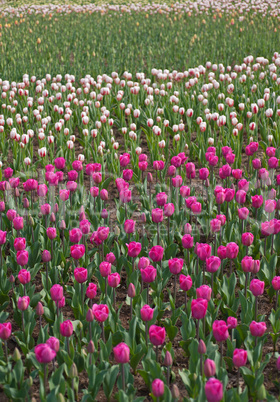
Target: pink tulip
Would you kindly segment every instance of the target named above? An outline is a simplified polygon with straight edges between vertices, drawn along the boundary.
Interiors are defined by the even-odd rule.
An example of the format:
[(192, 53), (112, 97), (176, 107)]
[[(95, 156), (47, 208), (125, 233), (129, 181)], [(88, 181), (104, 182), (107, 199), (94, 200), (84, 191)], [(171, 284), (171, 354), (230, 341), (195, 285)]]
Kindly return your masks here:
[(272, 285), (274, 289), (274, 290), (279, 291), (280, 289), (280, 276), (275, 276), (272, 280)]
[(233, 242), (229, 243), (228, 243), (226, 247), (227, 247), (227, 258), (231, 259), (235, 259), (237, 257), (239, 250), (239, 248), (237, 244)]
[(35, 356), (39, 363), (46, 364), (51, 362), (56, 356), (56, 352), (46, 343), (42, 344), (38, 344), (34, 349)]
[(97, 285), (93, 283), (89, 283), (89, 284), (86, 291), (86, 296), (90, 299), (94, 299), (96, 297), (97, 291)]
[(233, 353), (233, 364), (238, 367), (245, 366), (247, 362), (247, 351), (242, 349), (235, 349)]
[(5, 244), (6, 240), (6, 236), (7, 232), (5, 231), (0, 230), (0, 245), (1, 245)]
[(245, 273), (252, 272), (252, 270), (254, 265), (254, 261), (252, 257), (250, 256), (246, 256), (242, 259), (241, 263), (241, 267), (242, 269)]
[(92, 308), (92, 310), (96, 320), (99, 322), (103, 322), (107, 320), (109, 313), (109, 309), (107, 305), (105, 304), (99, 304), (101, 305), (94, 304)]
[(236, 193), (236, 200), (238, 204), (244, 204), (246, 201), (246, 192), (243, 190), (238, 190)]
[(15, 217), (13, 220), (13, 225), (15, 229), (16, 230), (18, 231), (23, 229), (24, 223), (23, 218), (21, 217)]
[(249, 210), (245, 207), (238, 209), (238, 215), (239, 219), (244, 220), (246, 220), (249, 214)]
[(197, 249), (196, 247), (198, 258), (202, 261), (207, 261), (205, 260), (211, 256), (211, 246), (209, 244), (205, 243), (197, 243)]
[(263, 336), (267, 328), (265, 322), (260, 322), (252, 321), (249, 327), (251, 334), (255, 337), (259, 337)]
[(251, 233), (243, 233), (241, 237), (241, 241), (243, 245), (248, 247), (253, 243), (254, 239), (254, 235)]
[(211, 378), (209, 377), (214, 377), (216, 373), (216, 366), (214, 361), (210, 359), (206, 359), (204, 363), (204, 373), (206, 377)]
[(141, 247), (141, 243), (132, 241), (128, 244), (126, 244), (128, 248), (128, 256), (131, 257), (135, 258), (140, 254), (142, 246)]
[(141, 317), (141, 319), (145, 322), (151, 321), (153, 318), (154, 309), (147, 305), (147, 304), (143, 306), (140, 311)]
[(135, 230), (135, 221), (131, 219), (129, 219), (125, 221), (124, 225), (124, 229), (125, 233), (130, 234), (134, 232)]
[(116, 261), (116, 259), (115, 255), (111, 252), (107, 254), (105, 260), (106, 258), (106, 262), (108, 262), (112, 264)]
[(164, 205), (164, 216), (165, 216), (169, 217), (173, 215), (175, 210), (174, 205), (173, 203), (168, 203)]
[(61, 285), (57, 284), (54, 284), (50, 290), (50, 292), (52, 300), (56, 302), (61, 300), (63, 296), (63, 287)]
[(207, 382), (205, 386), (205, 392), (206, 398), (208, 402), (220, 402), (223, 398), (223, 384), (219, 380), (214, 378), (210, 378)]
[(260, 195), (256, 195), (251, 197), (252, 203), (252, 207), (255, 208), (260, 208), (263, 203), (263, 197)]
[(152, 383), (152, 391), (153, 395), (157, 398), (159, 398), (164, 395), (164, 383), (163, 381), (159, 379), (155, 379)]
[(161, 192), (156, 195), (156, 201), (158, 206), (160, 207), (164, 206), (167, 202), (168, 197), (166, 193), (165, 192)]
[(162, 260), (163, 258), (164, 249), (160, 246), (153, 246), (150, 251), (149, 254), (150, 259), (154, 262), (158, 262)]
[(235, 329), (237, 326), (237, 319), (235, 317), (229, 316), (227, 319), (227, 323), (228, 329)]
[(225, 341), (229, 336), (228, 329), (228, 327), (225, 321), (221, 320), (215, 320), (212, 325), (213, 335), (216, 341), (219, 342)]
[(16, 256), (17, 262), (18, 265), (23, 266), (27, 265), (28, 261), (28, 251), (26, 250), (22, 250), (18, 251)]
[(191, 249), (193, 247), (194, 239), (190, 234), (187, 234), (182, 237), (182, 244), (183, 248), (187, 249)]
[(129, 203), (131, 200), (131, 190), (125, 189), (123, 190), (121, 190), (119, 195), (120, 197), (121, 202), (124, 203)]
[(88, 273), (86, 268), (80, 267), (74, 269), (74, 275), (75, 279), (78, 283), (82, 283), (86, 282)]
[(215, 256), (210, 256), (210, 257), (206, 259), (206, 268), (207, 272), (213, 273), (215, 272), (220, 268), (221, 262), (220, 258)]
[(76, 260), (78, 260), (84, 256), (85, 252), (85, 246), (81, 244), (76, 244), (70, 247), (71, 257), (75, 259)]
[(21, 269), (18, 274), (18, 278), (21, 284), (25, 285), (26, 284), (30, 282), (31, 278), (30, 272), (25, 269)]
[(111, 274), (111, 264), (107, 262), (103, 261), (105, 262), (101, 262), (99, 266), (101, 276), (106, 278), (107, 277)]
[(6, 323), (1, 323), (0, 326), (0, 338), (4, 341), (5, 341), (10, 337), (12, 330), (12, 326), (10, 322)]
[(117, 363), (124, 364), (129, 362), (130, 358), (130, 350), (127, 344), (123, 342), (113, 348), (114, 357)]
[(70, 320), (66, 320), (60, 324), (60, 331), (61, 335), (68, 338), (69, 336), (70, 338), (73, 333), (73, 325), (71, 321)]
[(184, 260), (180, 258), (175, 258), (168, 260), (169, 269), (171, 273), (175, 275), (180, 273), (182, 269), (184, 262)]
[(82, 219), (79, 224), (79, 228), (84, 236), (85, 235), (86, 235), (90, 233), (90, 226), (91, 226), (90, 222), (86, 219)]
[(180, 288), (184, 291), (189, 291), (192, 286), (192, 280), (190, 276), (186, 276), (182, 274), (181, 274), (179, 278), (179, 280)]
[(71, 230), (70, 229), (69, 234), (70, 242), (75, 243), (79, 243), (79, 241), (80, 241), (82, 237), (82, 233), (80, 229), (79, 228), (75, 228)]
[(222, 260), (227, 258), (227, 248), (226, 246), (222, 246), (222, 245), (218, 247), (217, 251), (218, 257)]
[(163, 218), (163, 213), (162, 209), (158, 208), (152, 210), (152, 220), (154, 223), (158, 223), (162, 222)]
[(56, 339), (58, 338), (52, 336), (48, 340), (47, 338), (46, 344), (53, 350), (57, 353), (58, 352), (60, 347), (60, 343), (59, 339)]
[(166, 333), (166, 331), (164, 327), (163, 328), (155, 325), (151, 325), (151, 326), (149, 329), (149, 337), (151, 342), (154, 346), (158, 346), (162, 345), (165, 341)]
[(18, 300), (17, 306), (20, 311), (24, 311), (28, 308), (30, 301), (30, 300), (29, 296), (22, 296), (24, 297), (19, 297)]
[(145, 268), (140, 270), (141, 271), (141, 275), (143, 282), (148, 283), (150, 283), (154, 281), (157, 275), (157, 271), (153, 266), (149, 265), (149, 266)]
[(99, 238), (101, 241), (105, 241), (108, 237), (110, 229), (108, 228), (110, 227), (99, 227), (97, 231), (97, 234)]
[(264, 282), (257, 279), (252, 279), (252, 280), (250, 284), (250, 290), (253, 294), (256, 297), (263, 294), (264, 290), (265, 283)]
[(211, 299), (212, 288), (207, 285), (201, 285), (200, 287), (196, 289), (196, 294), (198, 299), (204, 299), (208, 301), (212, 300)]
[(55, 239), (57, 234), (56, 232), (56, 228), (52, 227), (48, 227), (46, 232), (47, 234), (47, 236), (50, 240), (54, 240)]
[(204, 299), (200, 298), (196, 299), (193, 299), (191, 303), (191, 307), (192, 317), (195, 319), (201, 319), (205, 317), (207, 311), (208, 305), (208, 301)]
[(120, 275), (116, 272), (117, 273), (113, 273), (108, 276), (108, 285), (113, 288), (115, 288), (119, 285), (120, 281)]

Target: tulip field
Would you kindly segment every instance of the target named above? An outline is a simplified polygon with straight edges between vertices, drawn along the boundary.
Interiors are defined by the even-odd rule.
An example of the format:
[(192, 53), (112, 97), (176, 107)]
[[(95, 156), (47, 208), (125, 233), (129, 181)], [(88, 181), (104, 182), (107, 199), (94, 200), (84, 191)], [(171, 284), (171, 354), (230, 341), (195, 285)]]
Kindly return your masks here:
[(280, 393), (280, 178), (280, 9), (278, 1), (199, 1), (172, 4), (74, 5), (1, 5), (0, 18), (0, 401), (122, 401), (179, 401), (214, 402), (279, 401)]

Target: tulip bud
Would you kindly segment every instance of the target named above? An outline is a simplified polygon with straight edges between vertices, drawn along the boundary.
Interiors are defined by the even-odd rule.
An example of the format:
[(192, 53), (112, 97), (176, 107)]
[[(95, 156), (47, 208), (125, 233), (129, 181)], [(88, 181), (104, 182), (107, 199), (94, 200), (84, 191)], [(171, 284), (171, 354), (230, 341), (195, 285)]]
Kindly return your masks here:
[(206, 359), (204, 365), (204, 372), (207, 378), (208, 377), (212, 377), (214, 376), (216, 372), (216, 368), (215, 363), (214, 361), (210, 359)]
[(15, 197), (19, 197), (20, 194), (18, 188), (15, 188), (15, 192), (14, 193)]
[(207, 189), (210, 185), (210, 183), (208, 177), (205, 181), (205, 186)]
[(33, 383), (33, 379), (30, 375), (27, 381), (28, 387), (32, 387)]
[(81, 330), (83, 327), (83, 325), (81, 321), (79, 321), (77, 325), (77, 329)]
[(180, 392), (178, 386), (175, 384), (173, 384), (171, 390), (172, 398), (175, 400), (180, 398)]
[(73, 378), (78, 376), (78, 373), (77, 368), (75, 363), (73, 363), (70, 368), (69, 372), (69, 376), (72, 380)]
[(20, 352), (19, 352), (18, 348), (15, 348), (13, 355), (13, 357), (12, 357), (15, 362), (19, 361), (21, 358)]
[(34, 225), (34, 221), (32, 217), (30, 216), (29, 215), (28, 221), (28, 225), (33, 227)]
[(147, 178), (147, 180), (150, 184), (153, 180), (153, 178), (151, 173), (149, 172), (148, 171)]
[(26, 209), (30, 208), (29, 207), (29, 200), (26, 198), (24, 198), (23, 201), (23, 207)]
[(54, 212), (55, 214), (58, 213), (59, 209), (58, 205), (59, 204), (55, 203), (54, 208)]
[(62, 393), (59, 393), (57, 397), (57, 401), (60, 402), (65, 402), (65, 399)]
[(11, 284), (12, 282), (12, 285), (15, 281), (15, 279), (13, 275), (10, 275), (9, 280)]
[(163, 361), (164, 366), (172, 366), (173, 362), (173, 360), (170, 352), (168, 350), (165, 355), (164, 362)]
[(66, 228), (66, 224), (64, 220), (63, 219), (60, 223), (60, 228), (59, 226), (60, 230), (65, 230)]
[(50, 222), (55, 223), (56, 219), (55, 214), (53, 213), (51, 213), (50, 220)]
[(118, 226), (115, 226), (115, 235), (118, 236), (120, 235), (120, 230)]
[(128, 289), (128, 295), (130, 298), (134, 298), (136, 294), (135, 290), (135, 286), (131, 283), (130, 282)]
[(141, 221), (142, 223), (146, 223), (146, 215), (147, 214), (143, 213), (141, 215)]
[(201, 339), (200, 339), (198, 347), (198, 353), (201, 354), (205, 354), (206, 352), (206, 346), (203, 340)]
[(257, 393), (257, 400), (264, 400), (268, 397), (267, 396), (266, 390), (264, 384), (262, 384), (259, 388), (258, 386)]
[(87, 347), (88, 354), (89, 353), (94, 353), (95, 349), (94, 344), (92, 340), (91, 339)]
[(36, 309), (36, 313), (38, 316), (42, 316), (44, 314), (44, 310), (43, 306), (41, 302), (38, 302)]
[(86, 321), (88, 322), (92, 322), (94, 319), (94, 315), (92, 309), (89, 309), (87, 312), (86, 317)]

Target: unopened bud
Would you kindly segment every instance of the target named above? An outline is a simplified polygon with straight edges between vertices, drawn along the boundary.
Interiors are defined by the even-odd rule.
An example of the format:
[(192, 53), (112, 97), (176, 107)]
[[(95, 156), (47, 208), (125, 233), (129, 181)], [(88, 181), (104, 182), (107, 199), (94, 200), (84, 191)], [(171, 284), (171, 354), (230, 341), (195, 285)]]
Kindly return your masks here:
[(134, 298), (136, 294), (135, 290), (135, 286), (131, 283), (130, 282), (128, 289), (128, 295), (130, 298)]
[(201, 339), (200, 339), (198, 347), (198, 353), (201, 354), (205, 354), (206, 352), (206, 346), (203, 340)]
[(19, 197), (20, 195), (18, 188), (15, 188), (15, 192), (14, 193), (15, 197)]
[(44, 310), (43, 306), (41, 302), (38, 302), (36, 309), (36, 313), (38, 316), (42, 316), (44, 314)]
[(146, 223), (146, 214), (143, 212), (141, 215), (141, 221), (142, 223)]
[(60, 402), (65, 402), (65, 399), (62, 393), (59, 393), (57, 396), (57, 401)]
[(79, 321), (77, 325), (77, 329), (81, 330), (83, 327), (83, 325), (81, 321)]
[(63, 219), (60, 223), (60, 230), (65, 230), (66, 228), (66, 224), (64, 220)]
[(27, 381), (28, 386), (31, 387), (32, 387), (33, 383), (33, 378), (30, 376)]
[(77, 368), (75, 363), (73, 363), (70, 368), (69, 372), (69, 376), (72, 380), (73, 378), (78, 376), (78, 373)]
[(11, 284), (12, 282), (12, 285), (15, 281), (15, 279), (13, 275), (10, 275), (9, 280)]
[(170, 352), (168, 350), (165, 355), (164, 362), (163, 361), (164, 366), (168, 366), (166, 367), (172, 366), (173, 362), (173, 360)]
[(29, 207), (29, 200), (26, 198), (24, 198), (23, 201), (23, 207), (26, 209), (30, 208)]
[(205, 181), (205, 186), (207, 189), (210, 185), (210, 183), (208, 177)]
[(180, 392), (178, 386), (175, 384), (173, 384), (171, 390), (172, 398), (175, 399), (175, 400), (180, 398)]
[(191, 224), (187, 223), (186, 223), (184, 227), (184, 234), (191, 234), (192, 232), (192, 228)]
[(55, 214), (58, 213), (59, 209), (57, 202), (54, 206), (54, 210), (53, 211)]
[(209, 378), (214, 376), (216, 372), (216, 366), (214, 361), (210, 359), (206, 359), (204, 363), (204, 372), (206, 376), (207, 377)]
[(149, 172), (148, 171), (147, 178), (147, 180), (150, 184), (153, 180), (153, 177), (151, 173)]
[(107, 219), (108, 217), (108, 213), (107, 209), (103, 209), (101, 212), (101, 218), (103, 219)]
[(92, 322), (94, 319), (94, 315), (92, 309), (90, 308), (87, 312), (86, 317), (86, 321), (88, 322)]
[(50, 220), (50, 222), (55, 223), (56, 219), (55, 214), (53, 213), (51, 213)]
[(79, 217), (79, 221), (85, 220), (86, 218), (85, 212), (81, 212)]
[(13, 357), (12, 357), (15, 362), (19, 361), (21, 358), (20, 352), (19, 352), (18, 348), (15, 348), (13, 355)]
[(89, 353), (94, 353), (95, 349), (94, 344), (92, 340), (91, 339), (87, 347), (88, 354)]
[(33, 227), (34, 225), (34, 221), (32, 217), (30, 216), (29, 215), (28, 221), (28, 225)]
[(118, 226), (115, 226), (115, 235), (118, 236), (120, 235), (120, 230)]

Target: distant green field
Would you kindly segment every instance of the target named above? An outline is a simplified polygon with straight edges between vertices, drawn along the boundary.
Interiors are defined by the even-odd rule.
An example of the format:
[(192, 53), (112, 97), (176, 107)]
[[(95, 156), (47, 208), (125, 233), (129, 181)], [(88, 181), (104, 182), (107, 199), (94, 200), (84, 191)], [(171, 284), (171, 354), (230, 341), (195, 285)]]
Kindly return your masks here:
[[(146, 72), (154, 68), (184, 70), (189, 67), (203, 64), (207, 61), (227, 64), (242, 63), (244, 57), (251, 54), (255, 57), (260, 56), (271, 58), (273, 52), (279, 50), (279, 36), (280, 26), (279, 17), (275, 17), (269, 7), (263, 13), (249, 8), (241, 13), (239, 8), (209, 9), (202, 8), (197, 10), (190, 3), (178, 4), (172, 6), (141, 5), (141, 7), (130, 6), (100, 7), (93, 5), (82, 7), (67, 5), (59, 7), (49, 6), (36, 8), (30, 6), (3, 13), (0, 22), (1, 26), (0, 51), (0, 76), (7, 79), (20, 79), (23, 74), (42, 76), (46, 74), (70, 73), (80, 77), (87, 74), (109, 73), (113, 71), (123, 72), (127, 70), (132, 72), (141, 71)], [(39, 15), (33, 12), (39, 9)], [(27, 11), (33, 10), (30, 16)]]

